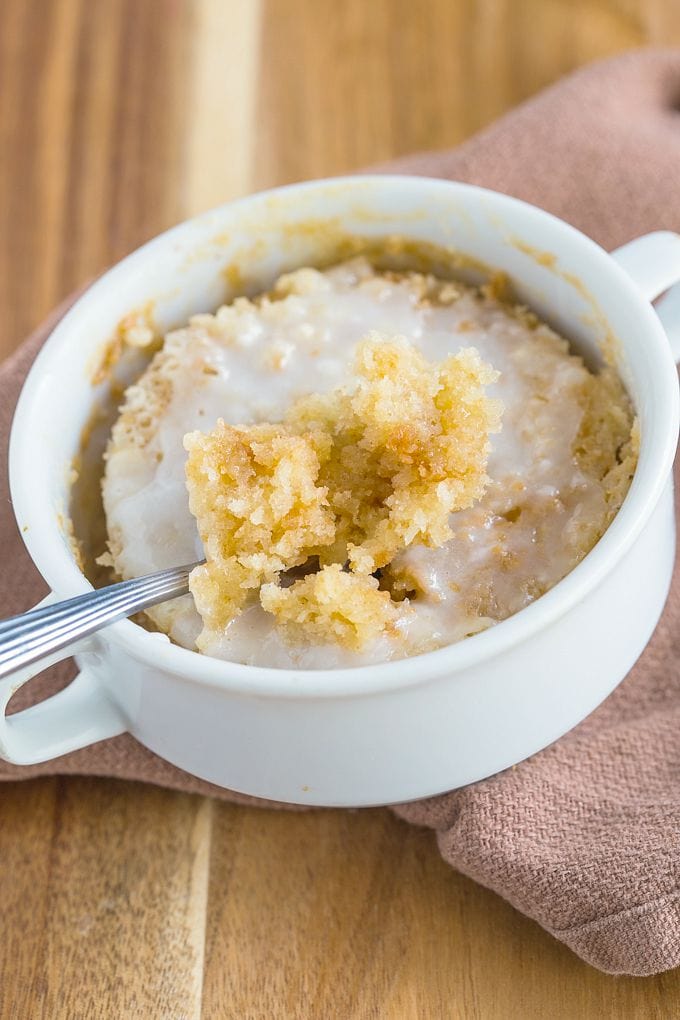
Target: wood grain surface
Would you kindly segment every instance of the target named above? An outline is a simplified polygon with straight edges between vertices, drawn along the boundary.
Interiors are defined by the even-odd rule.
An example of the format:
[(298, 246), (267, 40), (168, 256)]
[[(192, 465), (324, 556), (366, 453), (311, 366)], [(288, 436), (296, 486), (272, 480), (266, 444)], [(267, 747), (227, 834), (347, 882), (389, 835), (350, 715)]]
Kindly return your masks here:
[[(0, 25), (0, 355), (8, 354), (62, 296), (155, 233), (194, 212), (259, 187), (342, 171), (421, 148), (453, 145), (535, 91), (583, 62), (642, 44), (680, 44), (680, 5), (670, 0), (198, 0), (1, 0)], [(135, 784), (91, 779), (50, 779), (3, 786), (0, 792), (0, 1017), (5, 1018), (356, 1018), (542, 1018), (670, 1018), (680, 1015), (680, 971), (648, 979), (616, 979), (596, 973), (499, 898), (449, 869), (439, 858), (432, 834), (406, 826), (384, 811), (287, 813), (240, 808)]]

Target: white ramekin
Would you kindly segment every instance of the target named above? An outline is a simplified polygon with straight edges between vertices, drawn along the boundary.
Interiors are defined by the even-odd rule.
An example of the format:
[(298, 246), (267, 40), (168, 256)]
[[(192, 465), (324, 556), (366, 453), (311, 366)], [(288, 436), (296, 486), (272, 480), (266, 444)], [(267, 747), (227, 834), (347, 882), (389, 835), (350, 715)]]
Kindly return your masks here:
[(169, 230), (115, 266), (82, 296), (55, 329), (32, 368), (18, 403), (11, 437), (10, 482), (17, 522), (32, 558), (52, 589), (52, 599), (74, 596), (91, 588), (74, 561), (61, 516), (68, 503), (68, 468), (100, 390), (89, 381), (93, 360), (125, 314), (151, 300), (162, 329), (223, 301), (236, 267), (251, 291), (266, 288), (280, 271), (328, 259), (331, 250), (350, 251), (357, 236), (375, 240), (392, 235), (455, 250), (509, 274), (520, 297), (594, 357), (603, 346), (614, 352), (642, 423), (639, 467), (623, 507), (605, 535), (581, 564), (551, 591), (512, 618), (462, 643), (404, 661), (351, 669), (300, 671), (252, 667), (205, 658), (124, 620), (81, 645), (76, 653), (80, 674), (62, 693), (6, 719), (4, 709), (11, 695), (38, 667), (5, 681), (0, 722), (0, 755), (19, 765), (45, 760), (126, 731), (171, 763), (221, 786), (267, 798), (314, 805), (368, 805), (415, 799), (470, 783), (516, 763), (558, 738), (593, 710), (626, 675), (649, 639), (666, 600), (675, 554), (671, 471), (678, 430), (678, 386), (669, 337), (680, 324), (677, 292), (671, 291), (656, 313), (649, 302), (680, 279), (680, 237), (664, 232), (640, 238), (611, 255), (564, 222), (518, 200), (467, 185), (414, 177), (367, 176), (305, 183), (237, 201)]

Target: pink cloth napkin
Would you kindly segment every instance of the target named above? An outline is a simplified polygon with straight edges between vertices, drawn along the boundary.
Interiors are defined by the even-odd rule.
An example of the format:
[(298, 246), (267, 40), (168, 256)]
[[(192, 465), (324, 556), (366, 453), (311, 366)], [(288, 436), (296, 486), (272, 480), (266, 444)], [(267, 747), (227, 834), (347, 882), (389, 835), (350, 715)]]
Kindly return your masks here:
[[(630, 675), (596, 712), (557, 743), (512, 769), (467, 788), (394, 809), (403, 819), (435, 829), (442, 856), (454, 867), (503, 896), (591, 964), (607, 972), (646, 975), (680, 964), (680, 580), (677, 569), (668, 605), (653, 639)], [(409, 157), (379, 169), (467, 180), (526, 199), (565, 219), (610, 248), (658, 227), (680, 231), (680, 51), (638, 51), (579, 71), (520, 107), (457, 149)], [(100, 775), (130, 778), (245, 803), (256, 801), (202, 782), (164, 762), (125, 735), (44, 764), (21, 769), (0, 762), (0, 778), (10, 780), (51, 773)], [(26, 609), (44, 594), (45, 586), (25, 553), (12, 516), (5, 476), (0, 481), (0, 542), (5, 576), (14, 580), (0, 595), (0, 617)], [(4, 456), (14, 403), (34, 355), (64, 310), (62, 306), (0, 369), (0, 442)], [(22, 690), (14, 708), (35, 702), (62, 686), (71, 674), (68, 664), (52, 669)]]

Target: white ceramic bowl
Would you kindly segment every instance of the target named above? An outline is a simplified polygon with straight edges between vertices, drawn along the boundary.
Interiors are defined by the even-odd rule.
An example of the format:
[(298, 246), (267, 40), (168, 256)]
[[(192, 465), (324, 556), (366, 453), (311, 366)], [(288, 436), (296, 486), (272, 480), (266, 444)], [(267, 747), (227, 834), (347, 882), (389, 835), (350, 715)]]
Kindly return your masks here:
[[(649, 235), (609, 255), (581, 233), (535, 207), (479, 188), (424, 178), (367, 176), (307, 183), (237, 201), (180, 225), (141, 248), (97, 281), (60, 322), (34, 364), (18, 404), (11, 438), (10, 477), (16, 517), (31, 556), (57, 598), (75, 596), (91, 587), (74, 561), (60, 515), (68, 502), (68, 467), (99, 392), (87, 376), (95, 358), (123, 315), (153, 298), (157, 322), (165, 329), (225, 298), (225, 267), (237, 265), (251, 290), (265, 289), (281, 271), (327, 259), (336, 242), (347, 251), (349, 236), (377, 238), (398, 234), (422, 243), (453, 248), (509, 274), (520, 297), (594, 358), (603, 343), (614, 349), (641, 420), (642, 442), (638, 469), (625, 503), (606, 534), (578, 567), (546, 595), (510, 619), (461, 643), (407, 660), (354, 669), (301, 671), (253, 667), (213, 660), (176, 646), (126, 620), (82, 644), (76, 656), (81, 673), (64, 691), (40, 705), (5, 718), (4, 707), (10, 696), (37, 668), (5, 681), (0, 728), (0, 755), (18, 764), (45, 760), (125, 731), (177, 767), (222, 786), (267, 798), (316, 805), (367, 805), (415, 799), (470, 783), (516, 763), (558, 738), (592, 711), (625, 676), (645, 646), (660, 616), (671, 578), (674, 544), (671, 470), (678, 430), (678, 383), (669, 341), (650, 301), (680, 278), (680, 237), (666, 233)], [(663, 313), (671, 326), (680, 320), (675, 292), (671, 291)]]

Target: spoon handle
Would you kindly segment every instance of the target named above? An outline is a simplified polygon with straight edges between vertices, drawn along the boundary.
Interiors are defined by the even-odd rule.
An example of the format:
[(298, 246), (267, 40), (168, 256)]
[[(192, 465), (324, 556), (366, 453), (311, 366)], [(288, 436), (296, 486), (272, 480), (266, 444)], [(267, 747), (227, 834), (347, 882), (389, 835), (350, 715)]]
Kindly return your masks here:
[(64, 648), (108, 625), (152, 605), (187, 594), (189, 574), (197, 563), (172, 568), (140, 578), (124, 581), (63, 601), (27, 612), (0, 622), (0, 678)]

